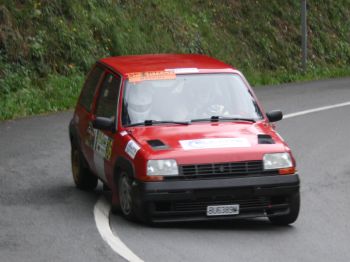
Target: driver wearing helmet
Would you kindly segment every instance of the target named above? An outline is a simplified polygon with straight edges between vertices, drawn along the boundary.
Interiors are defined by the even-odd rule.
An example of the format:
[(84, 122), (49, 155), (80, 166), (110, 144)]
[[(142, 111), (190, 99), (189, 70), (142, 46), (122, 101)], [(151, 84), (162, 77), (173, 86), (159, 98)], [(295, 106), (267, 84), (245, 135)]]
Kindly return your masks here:
[(130, 86), (126, 95), (126, 110), (128, 115), (129, 121), (127, 122), (132, 123), (136, 123), (143, 122), (146, 120), (150, 119), (150, 114), (152, 103), (152, 94), (151, 94), (149, 89), (144, 87), (140, 85), (133, 85), (135, 86)]

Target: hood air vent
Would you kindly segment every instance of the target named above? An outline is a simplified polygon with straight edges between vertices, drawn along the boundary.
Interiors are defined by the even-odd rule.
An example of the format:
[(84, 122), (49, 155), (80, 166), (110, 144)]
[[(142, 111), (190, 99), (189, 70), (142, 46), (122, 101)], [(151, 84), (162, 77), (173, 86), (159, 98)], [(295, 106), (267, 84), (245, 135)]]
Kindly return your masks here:
[(164, 144), (161, 140), (156, 139), (154, 140), (148, 140), (147, 143), (153, 148), (151, 149), (158, 150), (162, 150), (170, 148), (167, 146), (169, 145)]
[(258, 136), (258, 144), (275, 144), (275, 142), (270, 135), (260, 134)]

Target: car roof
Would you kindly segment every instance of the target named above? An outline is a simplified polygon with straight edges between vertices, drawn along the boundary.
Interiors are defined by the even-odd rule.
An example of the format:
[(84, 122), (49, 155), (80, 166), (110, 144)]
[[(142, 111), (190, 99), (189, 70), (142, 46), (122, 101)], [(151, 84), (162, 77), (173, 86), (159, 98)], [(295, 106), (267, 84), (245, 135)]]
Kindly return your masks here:
[[(205, 55), (193, 54), (148, 54), (146, 55), (141, 55), (121, 56), (102, 58), (99, 62), (104, 64), (118, 72), (124, 75), (130, 73), (139, 72), (162, 71), (169, 69), (182, 69), (180, 68), (189, 69), (198, 69), (198, 71), (207, 72), (211, 71), (216, 72), (223, 72), (232, 71), (235, 69), (233, 67), (218, 60)], [(185, 70), (182, 72), (186, 73)]]

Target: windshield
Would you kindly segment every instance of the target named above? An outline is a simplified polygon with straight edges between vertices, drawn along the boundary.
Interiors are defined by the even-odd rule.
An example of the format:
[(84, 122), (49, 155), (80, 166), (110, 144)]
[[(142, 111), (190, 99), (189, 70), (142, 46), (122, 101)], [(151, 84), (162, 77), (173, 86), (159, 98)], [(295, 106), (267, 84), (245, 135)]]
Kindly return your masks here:
[(133, 82), (127, 81), (123, 99), (123, 124), (126, 125), (141, 123), (149, 120), (160, 121), (190, 121), (196, 119), (209, 119), (213, 117), (237, 118), (258, 120), (262, 118), (261, 112), (256, 102), (243, 82), (240, 76), (235, 74), (193, 74), (191, 75), (177, 75), (176, 79), (166, 80), (149, 80), (137, 82)]

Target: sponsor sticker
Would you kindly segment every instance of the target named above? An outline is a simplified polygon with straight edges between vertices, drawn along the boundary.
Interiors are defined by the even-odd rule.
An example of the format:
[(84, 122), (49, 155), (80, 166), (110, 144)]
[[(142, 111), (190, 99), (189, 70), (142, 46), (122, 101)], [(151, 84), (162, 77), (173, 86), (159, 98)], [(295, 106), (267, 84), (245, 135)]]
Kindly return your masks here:
[(127, 135), (127, 131), (122, 131), (121, 130), (120, 135), (123, 136)]
[(148, 80), (169, 80), (174, 79), (176, 78), (176, 74), (174, 72), (166, 71), (149, 71), (147, 72), (138, 72), (128, 73), (127, 76), (130, 82), (133, 83)]
[(93, 128), (91, 123), (90, 123), (87, 129), (87, 134), (85, 138), (85, 144), (93, 149), (95, 154), (107, 160), (109, 160), (111, 156), (112, 150), (113, 139), (102, 132), (98, 130)]
[(113, 140), (102, 132), (100, 131), (98, 131), (96, 136), (95, 137), (95, 152), (99, 155), (107, 160), (109, 160), (110, 159), (112, 146)]
[(105, 155), (105, 159), (108, 160), (110, 159), (112, 152), (112, 147), (113, 141), (112, 139), (108, 139), (106, 146)]
[(127, 143), (125, 150), (126, 153), (133, 159), (134, 159), (136, 155), (140, 148), (140, 147), (135, 141), (131, 140)]
[(179, 142), (184, 150), (206, 149), (223, 148), (241, 148), (250, 147), (251, 145), (247, 139), (243, 138), (213, 138), (211, 139), (207, 139), (185, 140), (180, 140)]

